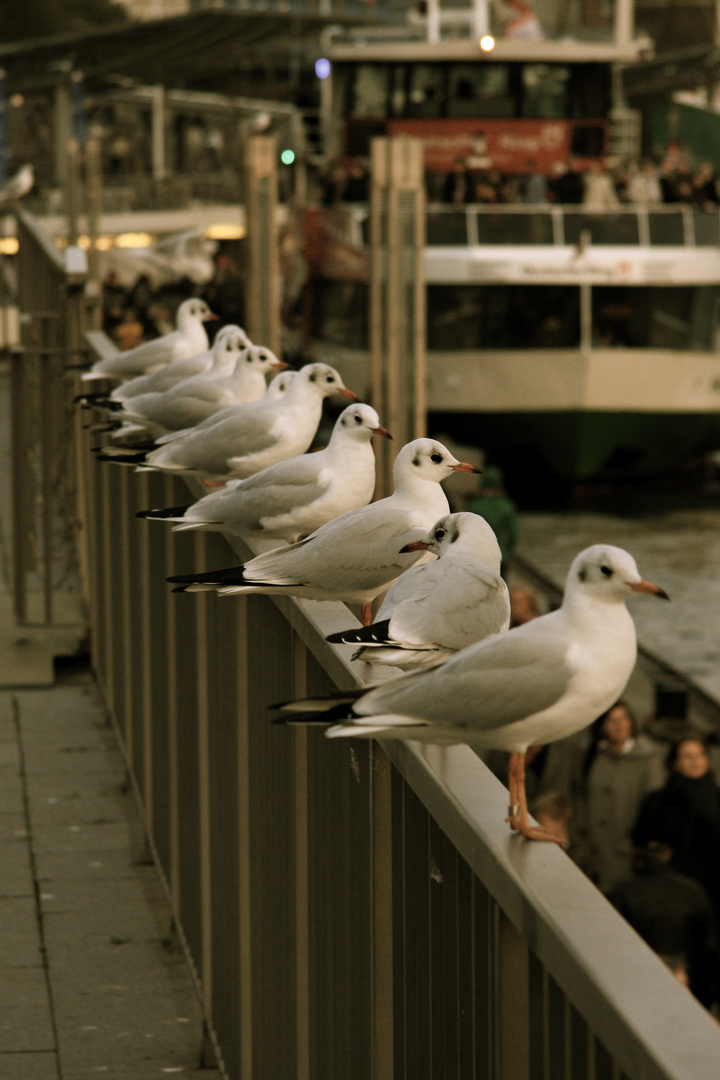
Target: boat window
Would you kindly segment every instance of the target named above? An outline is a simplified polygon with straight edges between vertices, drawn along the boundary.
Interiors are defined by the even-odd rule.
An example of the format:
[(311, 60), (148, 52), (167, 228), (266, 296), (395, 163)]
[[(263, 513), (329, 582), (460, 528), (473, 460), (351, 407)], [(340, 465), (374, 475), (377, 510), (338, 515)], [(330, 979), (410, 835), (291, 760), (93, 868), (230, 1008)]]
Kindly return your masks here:
[(717, 246), (720, 242), (720, 219), (717, 211), (697, 211), (693, 213), (695, 246)]
[(704, 351), (714, 349), (713, 332), (715, 312), (715, 289), (711, 286), (662, 287), (599, 286), (592, 289), (593, 345), (597, 347), (622, 347)]
[(444, 67), (437, 64), (415, 64), (410, 67), (408, 89), (408, 98), (406, 114), (408, 117), (435, 118), (443, 115), (444, 107)]
[(537, 286), (429, 285), (427, 292), (427, 314), (428, 348), (440, 350), (487, 349), (533, 349), (578, 348), (580, 341), (580, 311), (579, 288), (571, 286)]
[(602, 214), (565, 212), (563, 216), (564, 228), (564, 240), (566, 244), (579, 244), (584, 234), (590, 234), (587, 238), (590, 243), (598, 245), (639, 245), (638, 217), (634, 212), (625, 211), (617, 213), (610, 212)]
[(506, 118), (515, 116), (514, 96), (510, 91), (510, 66), (506, 64), (488, 64), (476, 63), (450, 65), (449, 70), (447, 116), (454, 118), (472, 117), (495, 118)]
[(552, 216), (542, 212), (501, 214), (489, 212), (479, 212), (477, 218), (478, 243), (483, 244), (551, 245), (553, 241)]
[(674, 211), (672, 212), (648, 212), (650, 242), (654, 245), (682, 246), (684, 242), (683, 212)]
[(428, 210), (426, 217), (426, 242), (428, 246), (467, 246), (468, 241), (467, 230), (467, 216), (465, 212), (449, 211), (450, 212)]
[(390, 67), (386, 64), (358, 64), (355, 68), (350, 102), (348, 104), (348, 111), (350, 116), (359, 118), (363, 117), (372, 118), (382, 117), (387, 114), (388, 94)]
[(315, 336), (321, 340), (336, 345), (363, 349), (368, 347), (369, 340), (368, 329), (368, 288), (365, 282), (318, 279), (316, 283), (315, 302)]
[(522, 116), (535, 119), (564, 119), (567, 115), (567, 89), (570, 72), (569, 65), (538, 63), (527, 63), (522, 66)]

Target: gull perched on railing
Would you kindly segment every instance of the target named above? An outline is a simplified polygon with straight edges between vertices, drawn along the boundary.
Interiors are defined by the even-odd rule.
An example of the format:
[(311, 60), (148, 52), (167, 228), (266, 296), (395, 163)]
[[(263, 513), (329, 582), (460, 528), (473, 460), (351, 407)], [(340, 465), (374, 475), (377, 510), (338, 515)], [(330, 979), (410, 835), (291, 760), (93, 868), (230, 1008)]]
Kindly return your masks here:
[(338, 372), (328, 364), (316, 363), (307, 365), (296, 374), (285, 394), (278, 400), (266, 405), (262, 403), (200, 431), (190, 431), (184, 438), (168, 442), (147, 453), (143, 451), (123, 453), (110, 450), (97, 456), (101, 459), (176, 473), (190, 473), (209, 480), (224, 481), (236, 478), (243, 479), (274, 463), (308, 451), (321, 420), (323, 399), (338, 394), (356, 401), (358, 396), (346, 388)]
[(174, 531), (198, 530), (219, 531), (243, 537), (277, 539), (293, 543), (345, 512), (364, 506), (372, 499), (376, 481), (375, 458), (371, 443), (372, 435), (392, 436), (381, 426), (377, 412), (369, 405), (358, 403), (348, 406), (338, 417), (327, 447), (315, 453), (299, 455), (273, 465), (220, 491), (211, 493), (190, 506), (138, 512), (137, 517), (174, 522)]
[(476, 467), (459, 461), (437, 440), (422, 438), (406, 444), (399, 452), (394, 465), (394, 493), (386, 498), (341, 515), (296, 544), (259, 555), (243, 566), (222, 570), (172, 577), (167, 580), (182, 586), (178, 591), (216, 591), (222, 595), (253, 593), (281, 593), (325, 600), (338, 600), (363, 605), (363, 622), (369, 622), (371, 601), (381, 593), (406, 569), (428, 554), (424, 551), (400, 552), (403, 546), (423, 537), (432, 523), (449, 511), (447, 499), (439, 483), (456, 471), (480, 472)]
[(571, 564), (561, 608), (468, 647), (432, 669), (406, 674), (372, 689), (327, 700), (306, 699), (279, 706), (286, 721), (330, 724), (327, 736), (413, 740), (443, 744), (465, 743), (509, 752), (510, 826), (528, 839), (559, 841), (556, 836), (529, 824), (525, 788), (525, 754), (529, 746), (546, 744), (570, 735), (589, 725), (618, 699), (630, 676), (636, 660), (636, 632), (624, 601), (637, 591), (668, 599), (663, 589), (641, 578), (634, 560), (625, 550), (602, 543), (583, 550)]
[(176, 315), (176, 329), (159, 337), (143, 343), (134, 348), (97, 361), (81, 378), (84, 385), (100, 378), (130, 379), (142, 374), (147, 374), (176, 360), (190, 357), (207, 350), (210, 344), (203, 323), (217, 318), (202, 299), (192, 298), (181, 302)]
[(409, 669), (436, 664), (469, 645), (508, 629), (510, 621), (510, 602), (507, 586), (500, 574), (501, 551), (493, 530), (482, 517), (474, 513), (462, 512), (448, 515), (436, 522), (423, 539), (406, 544), (402, 551), (431, 551), (437, 560), (410, 567), (391, 585), (373, 623), (366, 627), (334, 633), (326, 640), (360, 645), (351, 659)]

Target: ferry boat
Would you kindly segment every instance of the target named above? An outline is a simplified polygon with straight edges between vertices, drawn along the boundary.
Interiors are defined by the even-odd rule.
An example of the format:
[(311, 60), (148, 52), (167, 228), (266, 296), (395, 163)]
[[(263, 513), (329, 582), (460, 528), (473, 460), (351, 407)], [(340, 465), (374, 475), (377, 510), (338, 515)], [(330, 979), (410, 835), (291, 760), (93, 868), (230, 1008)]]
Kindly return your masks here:
[[(456, 439), (483, 447), (495, 462), (542, 462), (556, 474), (579, 481), (602, 474), (664, 472), (691, 456), (720, 447), (720, 215), (677, 205), (598, 212), (579, 207), (502, 205), (449, 208), (437, 204), (428, 206), (425, 269), (427, 288), (427, 393), (430, 431), (449, 431)], [(367, 207), (348, 206), (314, 212), (310, 299), (313, 355), (332, 361), (356, 389), (367, 386)]]
[[(602, 474), (663, 472), (689, 456), (720, 447), (720, 328), (719, 324), (720, 244), (718, 214), (670, 205), (647, 209), (623, 205), (604, 213), (577, 205), (449, 204), (438, 202), (437, 183), (460, 157), (474, 170), (494, 168), (516, 176), (532, 161), (535, 171), (552, 176), (573, 158), (580, 164), (640, 154), (639, 116), (623, 105), (621, 69), (652, 55), (652, 43), (634, 31), (632, 0), (572, 5), (511, 0), (501, 6), (477, 0), (464, 9), (428, 0), (426, 21), (377, 33), (339, 29), (327, 39), (323, 116), (328, 150), (342, 163), (367, 156), (372, 136), (410, 135), (423, 139), (428, 192), (426, 242), (428, 428), (483, 447), (500, 464), (536, 465), (577, 481)], [(310, 276), (306, 317), (315, 356), (333, 361), (355, 386), (362, 385), (367, 343), (367, 205), (337, 206), (309, 212), (305, 222)]]

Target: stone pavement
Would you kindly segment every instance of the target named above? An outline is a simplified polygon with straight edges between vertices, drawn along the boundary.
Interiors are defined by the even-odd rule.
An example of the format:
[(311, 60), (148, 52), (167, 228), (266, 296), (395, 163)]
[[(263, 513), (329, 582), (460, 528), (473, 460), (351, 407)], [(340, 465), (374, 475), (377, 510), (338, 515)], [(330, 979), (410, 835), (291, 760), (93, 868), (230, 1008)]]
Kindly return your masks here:
[(147, 861), (142, 829), (134, 797), (127, 787), (124, 766), (92, 677), (84, 669), (59, 678), (54, 688), (0, 691), (0, 1080), (86, 1080), (101, 1076), (113, 1080), (152, 1080), (174, 1074), (218, 1080), (217, 1070), (200, 1068), (202, 1027), (198, 1001), (183, 954), (172, 942), (170, 912), (154, 866)]

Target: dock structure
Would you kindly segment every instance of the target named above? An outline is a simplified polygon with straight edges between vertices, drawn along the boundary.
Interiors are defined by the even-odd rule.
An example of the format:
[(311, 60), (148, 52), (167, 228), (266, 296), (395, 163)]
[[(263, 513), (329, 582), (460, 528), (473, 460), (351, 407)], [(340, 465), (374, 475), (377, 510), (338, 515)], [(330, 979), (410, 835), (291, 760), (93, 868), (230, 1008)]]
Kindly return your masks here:
[[(717, 1075), (719, 1028), (558, 847), (523, 842), (505, 824), (507, 793), (470, 748), (327, 740), (320, 729), (288, 729), (270, 724), (269, 706), (295, 696), (362, 687), (345, 647), (328, 644), (326, 635), (349, 625), (344, 605), (291, 598), (175, 596), (164, 581), (171, 574), (243, 561), (252, 550), (218, 534), (174, 534), (134, 515), (138, 510), (187, 502), (186, 482), (98, 462), (89, 451), (96, 439), (72, 404), (78, 374), (74, 360), (40, 375), (44, 394), (58, 402), (59, 431), (33, 425), (34, 455), (23, 440), (16, 480), (49, 491), (42, 465), (51, 465), (59, 441), (65, 448), (67, 497), (45, 522), (41, 624), (57, 619), (55, 599), (72, 577), (56, 576), (56, 515), (73, 526), (61, 534), (73, 547), (93, 670), (142, 819), (144, 836), (167, 900), (166, 918), (184, 952), (198, 997), (197, 1042), (225, 1080), (438, 1077), (544, 1080), (549, 1077), (644, 1080), (709, 1080)], [(37, 243), (20, 244), (28, 281), (48, 262), (58, 278), (41, 314), (57, 337), (38, 340), (37, 356), (95, 357), (77, 330), (71, 297), (82, 283), (36, 234)], [(47, 977), (57, 1003), (72, 989), (72, 973), (56, 980), (51, 954)], [(89, 918), (101, 899), (93, 894), (92, 871), (78, 871)], [(95, 1023), (81, 1000), (73, 1015), (79, 1028)], [(23, 723), (41, 733), (46, 719), (29, 714)], [(25, 579), (32, 593), (35, 571), (25, 551)], [(167, 1070), (185, 1067), (180, 1052)]]

